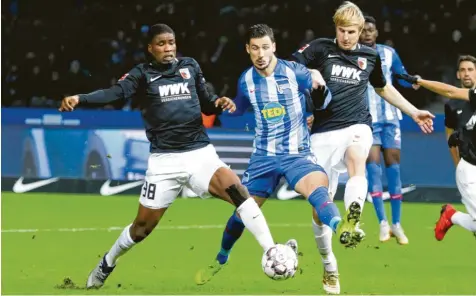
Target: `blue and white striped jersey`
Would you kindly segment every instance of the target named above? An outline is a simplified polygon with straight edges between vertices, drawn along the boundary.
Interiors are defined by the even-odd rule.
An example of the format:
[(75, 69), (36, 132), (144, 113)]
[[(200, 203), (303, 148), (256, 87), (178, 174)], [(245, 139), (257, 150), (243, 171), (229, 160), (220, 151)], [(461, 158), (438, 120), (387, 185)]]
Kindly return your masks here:
[[(402, 119), (402, 114), (400, 110), (387, 102), (376, 93), (373, 87), (369, 83), (367, 93), (367, 98), (369, 106), (369, 110), (372, 116), (372, 122), (374, 123), (378, 122), (397, 121)], [(393, 74), (405, 74), (407, 73), (396, 51), (391, 47), (377, 43), (376, 48), (382, 62), (382, 69), (388, 83), (392, 83)], [(409, 88), (413, 85), (403, 80), (399, 80), (399, 84), (404, 87)]]
[[(273, 74), (267, 77), (261, 76), (253, 66), (245, 70), (239, 79), (237, 95), (234, 100), (237, 106), (236, 115), (243, 114), (250, 105), (253, 109), (256, 122), (254, 146), (254, 154), (271, 156), (304, 153), (310, 153), (309, 133), (306, 122), (306, 99), (312, 88), (312, 80), (310, 71), (302, 64), (278, 59), (276, 67)], [(322, 108), (325, 108), (330, 101), (331, 97), (330, 93), (326, 92), (326, 97)]]

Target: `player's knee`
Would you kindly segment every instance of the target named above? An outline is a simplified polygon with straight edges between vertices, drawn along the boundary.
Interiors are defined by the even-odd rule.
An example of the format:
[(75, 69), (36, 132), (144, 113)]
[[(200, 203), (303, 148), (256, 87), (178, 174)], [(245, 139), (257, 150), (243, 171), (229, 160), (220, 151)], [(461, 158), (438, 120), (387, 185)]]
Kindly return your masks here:
[(388, 150), (384, 151), (384, 158), (386, 167), (388, 167), (395, 164), (400, 164), (400, 150), (396, 149), (386, 149)]
[(246, 199), (250, 197), (248, 191), (246, 187), (239, 183), (238, 184), (234, 184), (225, 189), (225, 190), (231, 199), (233, 203), (236, 207), (239, 207)]
[(150, 225), (152, 224), (145, 222), (147, 221), (138, 221), (134, 222), (131, 228), (130, 233), (131, 239), (136, 243), (143, 241), (153, 230), (154, 229), (156, 224)]

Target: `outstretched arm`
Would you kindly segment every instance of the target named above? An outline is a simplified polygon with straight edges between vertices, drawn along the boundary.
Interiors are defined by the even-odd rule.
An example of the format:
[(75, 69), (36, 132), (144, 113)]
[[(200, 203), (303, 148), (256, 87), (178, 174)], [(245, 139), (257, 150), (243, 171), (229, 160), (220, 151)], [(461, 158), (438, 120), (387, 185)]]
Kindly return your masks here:
[(106, 103), (121, 99), (129, 98), (135, 94), (139, 85), (140, 78), (142, 77), (142, 73), (138, 67), (136, 67), (119, 79), (117, 83), (108, 89), (102, 89), (86, 94), (81, 94), (65, 97), (62, 101), (60, 106), (59, 111), (73, 111), (76, 106), (81, 103)]
[(454, 86), (440, 82), (427, 80), (423, 79), (418, 79), (417, 84), (431, 91), (451, 99), (458, 99), (465, 100), (469, 101), (469, 94), (468, 89), (454, 87)]
[[(397, 74), (396, 77), (403, 79), (413, 84), (419, 85), (433, 92), (451, 99), (458, 99), (470, 101), (470, 91), (465, 88), (460, 88), (441, 82), (422, 79), (421, 77), (407, 74)], [(471, 90), (475, 93), (476, 93), (476, 90)]]

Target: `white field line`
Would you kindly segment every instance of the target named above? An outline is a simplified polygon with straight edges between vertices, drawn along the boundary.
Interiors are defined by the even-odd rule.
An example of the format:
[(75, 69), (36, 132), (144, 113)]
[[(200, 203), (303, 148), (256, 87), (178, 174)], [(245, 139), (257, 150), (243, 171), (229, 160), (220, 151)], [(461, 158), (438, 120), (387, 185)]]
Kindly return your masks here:
[[(75, 232), (98, 231), (116, 231), (123, 230), (125, 226), (115, 226), (111, 227), (103, 228), (98, 227), (86, 228), (62, 228), (40, 229), (2, 229), (1, 232), (4, 233), (16, 233), (51, 232)], [(187, 225), (165, 226), (158, 226), (155, 230), (175, 230), (208, 229), (221, 229), (225, 227), (225, 222), (224, 224), (210, 225)], [(311, 223), (305, 224), (304, 223), (300, 224), (281, 223), (275, 224), (272, 223), (267, 225), (272, 228), (279, 228), (302, 227), (307, 227), (311, 228)]]

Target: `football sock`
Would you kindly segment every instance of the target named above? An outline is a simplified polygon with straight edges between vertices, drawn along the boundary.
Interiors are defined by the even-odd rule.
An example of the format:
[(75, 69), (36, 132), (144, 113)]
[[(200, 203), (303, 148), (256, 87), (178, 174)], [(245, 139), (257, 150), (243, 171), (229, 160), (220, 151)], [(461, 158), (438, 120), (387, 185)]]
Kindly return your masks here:
[(265, 218), (261, 210), (258, 205), (253, 198), (247, 198), (236, 210), (244, 224), (247, 229), (252, 233), (255, 238), (260, 244), (264, 251), (266, 251), (275, 244), (274, 242)]
[(130, 225), (126, 226), (116, 241), (113, 245), (110, 250), (106, 255), (106, 261), (109, 267), (111, 267), (115, 266), (116, 262), (120, 256), (124, 254), (131, 248), (136, 244), (132, 239), (130, 235), (130, 229), (132, 225), (131, 223)]
[(366, 169), (367, 167), (368, 179), (368, 192), (370, 193), (379, 223), (387, 220), (382, 195), (383, 187), (382, 189), (381, 173), (382, 175), (381, 166), (378, 164), (373, 162), (367, 164)]
[(221, 249), (216, 258), (221, 265), (227, 262), (229, 254), (232, 248), (235, 243), (241, 236), (244, 230), (245, 226), (242, 221), (237, 215), (235, 211), (229, 219), (224, 230), (221, 243)]
[(345, 188), (344, 199), (345, 209), (348, 210), (352, 202), (359, 202), (362, 211), (367, 193), (367, 179), (362, 176), (355, 176), (350, 178), (349, 178), (346, 184)]
[(476, 232), (476, 222), (469, 214), (460, 212), (459, 211), (452, 215), (451, 220), (453, 224), (455, 224), (459, 225), (468, 230), (472, 232)]
[(318, 225), (312, 218), (312, 227), (314, 234), (315, 239), (318, 250), (321, 256), (322, 261), (326, 270), (329, 271), (337, 271), (337, 262), (332, 250), (332, 230), (326, 225)]
[(320, 221), (331, 228), (335, 232), (338, 224), (342, 220), (338, 209), (336, 205), (330, 200), (327, 186), (326, 188), (323, 186), (318, 188), (309, 196), (308, 201), (315, 209)]
[(402, 194), (401, 187), (402, 187), (400, 175), (400, 164), (393, 164), (386, 168), (386, 173), (388, 181), (388, 190), (389, 188), (392, 216), (392, 224), (396, 224), (400, 223), (401, 213)]

